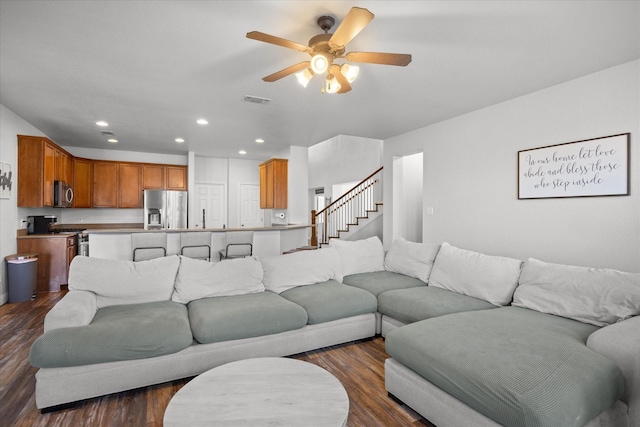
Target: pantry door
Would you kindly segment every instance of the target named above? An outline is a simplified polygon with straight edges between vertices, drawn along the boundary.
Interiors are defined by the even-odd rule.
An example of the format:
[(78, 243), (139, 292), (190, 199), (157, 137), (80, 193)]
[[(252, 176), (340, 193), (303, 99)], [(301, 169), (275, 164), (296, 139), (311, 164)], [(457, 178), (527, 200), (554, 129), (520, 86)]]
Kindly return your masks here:
[(196, 228), (203, 228), (203, 218), (205, 228), (217, 228), (221, 229), (226, 227), (226, 185), (221, 183), (195, 183), (195, 196), (194, 209), (195, 207), (194, 223)]
[(259, 185), (255, 184), (240, 184), (240, 223), (241, 227), (259, 227), (264, 226), (263, 211), (260, 207), (259, 200), (260, 195), (259, 192)]

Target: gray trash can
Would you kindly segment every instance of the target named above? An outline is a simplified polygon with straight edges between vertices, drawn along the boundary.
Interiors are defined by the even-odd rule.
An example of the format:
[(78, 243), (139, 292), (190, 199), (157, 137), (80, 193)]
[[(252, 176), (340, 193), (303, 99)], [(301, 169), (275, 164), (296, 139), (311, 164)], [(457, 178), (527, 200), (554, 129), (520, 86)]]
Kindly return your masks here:
[(4, 257), (7, 263), (8, 297), (8, 302), (13, 303), (27, 301), (31, 300), (35, 295), (37, 279), (37, 268), (38, 254), (15, 254)]

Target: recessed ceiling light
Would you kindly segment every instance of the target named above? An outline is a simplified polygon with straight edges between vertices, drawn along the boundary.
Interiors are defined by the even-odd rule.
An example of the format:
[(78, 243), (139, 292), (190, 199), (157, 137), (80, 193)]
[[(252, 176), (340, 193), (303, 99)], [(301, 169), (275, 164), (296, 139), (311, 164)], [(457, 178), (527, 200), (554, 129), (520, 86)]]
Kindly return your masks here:
[(182, 138), (176, 138), (175, 141), (177, 143), (183, 143), (186, 141)]
[(208, 123), (209, 122), (205, 119), (198, 119), (197, 122), (198, 124), (203, 125), (207, 125)]
[(116, 139), (111, 138), (111, 139), (106, 140), (111, 143), (116, 143), (119, 141)]
[(244, 155), (248, 153), (244, 150), (240, 150), (238, 153), (242, 155)]
[(97, 120), (96, 125), (103, 127), (104, 127), (108, 126), (108, 123), (104, 121), (98, 121)]
[(259, 138), (255, 140), (255, 142), (260, 144), (265, 142), (264, 139)]

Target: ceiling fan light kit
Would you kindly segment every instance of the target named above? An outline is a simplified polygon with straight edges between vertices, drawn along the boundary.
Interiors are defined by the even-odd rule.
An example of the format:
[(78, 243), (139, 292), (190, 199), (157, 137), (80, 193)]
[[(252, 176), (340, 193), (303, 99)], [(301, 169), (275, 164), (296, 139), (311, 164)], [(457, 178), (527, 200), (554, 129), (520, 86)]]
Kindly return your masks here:
[(345, 46), (375, 17), (368, 9), (353, 7), (333, 34), (328, 33), (335, 23), (335, 19), (330, 16), (322, 16), (317, 19), (317, 24), (325, 32), (312, 37), (306, 45), (256, 31), (248, 32), (245, 37), (252, 39), (307, 53), (312, 57), (310, 61), (305, 61), (286, 68), (263, 78), (267, 82), (273, 82), (294, 73), (300, 84), (306, 88), (308, 84), (315, 74), (322, 74), (327, 73), (321, 93), (345, 93), (351, 90), (351, 83), (358, 77), (359, 67), (349, 64), (335, 64), (335, 59), (342, 59), (351, 62), (380, 64), (384, 65), (407, 66), (411, 61), (411, 54), (405, 54), (370, 52), (350, 52), (345, 55)]

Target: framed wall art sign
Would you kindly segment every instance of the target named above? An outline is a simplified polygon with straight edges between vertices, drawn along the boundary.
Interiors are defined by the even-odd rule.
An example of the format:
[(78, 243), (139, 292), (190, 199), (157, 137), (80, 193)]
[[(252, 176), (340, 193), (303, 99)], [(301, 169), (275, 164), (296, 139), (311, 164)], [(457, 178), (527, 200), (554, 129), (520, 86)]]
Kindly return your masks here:
[(584, 197), (629, 195), (629, 153), (630, 133), (621, 134), (525, 150), (518, 151), (518, 199)]
[(13, 180), (11, 168), (10, 164), (2, 163), (0, 161), (0, 199), (6, 199), (10, 198)]

